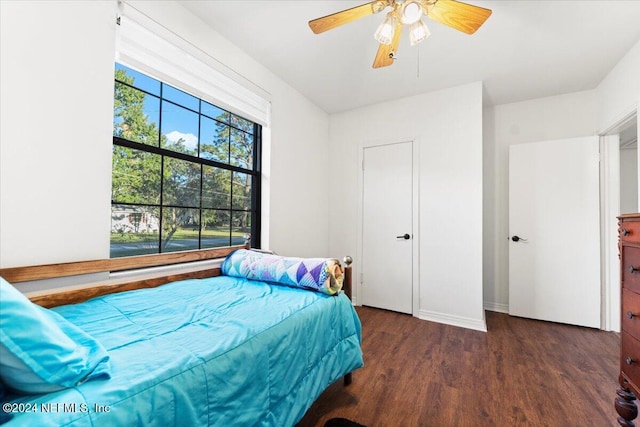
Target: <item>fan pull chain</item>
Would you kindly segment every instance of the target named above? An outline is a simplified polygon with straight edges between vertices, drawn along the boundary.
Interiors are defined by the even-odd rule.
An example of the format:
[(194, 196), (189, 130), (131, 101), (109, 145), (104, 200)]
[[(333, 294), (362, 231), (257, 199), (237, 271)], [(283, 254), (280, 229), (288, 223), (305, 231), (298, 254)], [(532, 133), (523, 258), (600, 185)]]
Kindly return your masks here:
[(420, 77), (420, 48), (418, 45), (417, 54), (417, 79), (421, 78)]

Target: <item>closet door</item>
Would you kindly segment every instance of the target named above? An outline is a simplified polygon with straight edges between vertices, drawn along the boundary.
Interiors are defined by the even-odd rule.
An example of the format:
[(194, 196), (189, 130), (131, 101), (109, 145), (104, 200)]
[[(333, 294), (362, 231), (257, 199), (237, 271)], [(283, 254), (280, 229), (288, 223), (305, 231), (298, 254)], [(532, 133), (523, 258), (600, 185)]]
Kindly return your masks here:
[(411, 141), (391, 144), (366, 147), (363, 154), (363, 219), (362, 254), (363, 258), (362, 275), (362, 304), (375, 307), (411, 314), (413, 306), (413, 243), (414, 233), (412, 229), (413, 201), (413, 145)]

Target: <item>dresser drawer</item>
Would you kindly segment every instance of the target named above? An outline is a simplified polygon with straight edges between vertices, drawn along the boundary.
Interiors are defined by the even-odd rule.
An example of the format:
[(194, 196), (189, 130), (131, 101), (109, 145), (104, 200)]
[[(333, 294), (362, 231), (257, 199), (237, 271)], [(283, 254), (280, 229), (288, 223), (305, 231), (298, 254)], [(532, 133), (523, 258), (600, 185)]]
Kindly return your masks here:
[(620, 239), (624, 242), (629, 242), (640, 243), (640, 221), (621, 221), (619, 227), (619, 233)]
[(620, 368), (623, 373), (636, 385), (640, 384), (640, 342), (625, 332), (621, 332), (621, 351)]
[(623, 287), (640, 293), (640, 248), (632, 247), (622, 245), (622, 277)]
[(627, 289), (622, 288), (622, 330), (639, 340), (640, 340), (640, 295)]

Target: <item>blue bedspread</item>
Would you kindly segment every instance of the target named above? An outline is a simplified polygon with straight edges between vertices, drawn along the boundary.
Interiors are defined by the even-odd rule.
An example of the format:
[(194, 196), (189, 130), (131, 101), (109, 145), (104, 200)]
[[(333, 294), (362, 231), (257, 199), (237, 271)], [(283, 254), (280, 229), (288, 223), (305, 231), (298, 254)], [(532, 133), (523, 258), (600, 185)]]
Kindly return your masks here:
[(293, 426), (328, 385), (362, 365), (360, 322), (348, 298), (343, 294), (333, 296), (238, 278), (222, 276), (215, 278), (177, 282), (156, 288), (109, 295), (80, 304), (58, 307), (56, 311), (100, 341), (109, 352), (113, 377), (108, 380), (93, 380), (76, 387), (44, 395), (18, 398), (12, 402), (24, 403), (21, 409), (35, 412), (16, 414), (6, 425), (73, 426)]

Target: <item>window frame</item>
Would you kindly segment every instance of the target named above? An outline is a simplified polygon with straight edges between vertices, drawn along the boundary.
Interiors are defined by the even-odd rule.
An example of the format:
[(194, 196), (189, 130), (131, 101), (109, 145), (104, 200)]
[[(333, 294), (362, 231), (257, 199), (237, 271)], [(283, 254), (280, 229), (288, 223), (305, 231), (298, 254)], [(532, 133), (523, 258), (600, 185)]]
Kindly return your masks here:
[[(116, 62), (116, 66), (119, 64), (158, 82), (160, 87), (158, 95), (140, 87), (117, 79), (114, 66), (114, 95), (116, 85), (120, 84), (158, 99), (160, 106), (158, 117), (158, 139), (155, 145), (129, 140), (112, 134), (112, 147), (117, 146), (161, 156), (159, 204), (145, 203), (123, 202), (112, 199), (111, 206), (126, 206), (159, 209), (158, 226), (157, 251), (149, 254), (179, 253), (189, 251), (209, 251), (213, 249), (233, 246), (233, 217), (236, 212), (247, 212), (247, 209), (234, 209), (233, 184), (233, 173), (246, 174), (251, 180), (251, 201), (248, 210), (250, 218), (250, 238), (252, 247), (260, 248), (261, 222), (261, 182), (262, 142), (262, 125), (233, 112), (218, 106), (210, 100), (189, 93), (172, 84), (160, 80), (131, 68), (124, 64)], [(163, 210), (179, 207), (164, 203), (164, 162), (167, 157), (188, 162), (197, 165), (200, 170), (200, 177), (198, 206), (179, 206), (182, 208), (198, 210), (200, 218), (197, 243), (199, 249), (181, 250), (163, 250)], [(228, 163), (200, 157), (200, 145), (201, 123), (203, 117), (229, 127), (229, 132), (237, 131), (254, 136), (252, 149), (253, 164), (250, 169), (232, 165), (231, 156)], [(196, 155), (188, 154), (161, 147), (163, 103), (170, 103), (175, 106), (185, 109), (198, 115), (198, 143)], [(204, 175), (203, 170), (204, 166), (232, 172), (229, 187), (229, 206), (224, 208), (207, 208), (203, 206)], [(229, 212), (229, 244), (225, 246), (202, 248), (202, 212), (208, 209)], [(163, 96), (163, 90), (165, 86), (184, 92), (198, 100), (198, 111)], [(202, 112), (203, 103), (210, 104), (227, 114), (228, 120), (223, 122)], [(253, 130), (249, 131), (236, 126), (231, 119), (232, 115), (253, 124)], [(113, 256), (111, 252), (111, 237), (110, 240), (110, 259), (138, 256), (137, 254)], [(110, 236), (113, 230), (110, 225)]]

